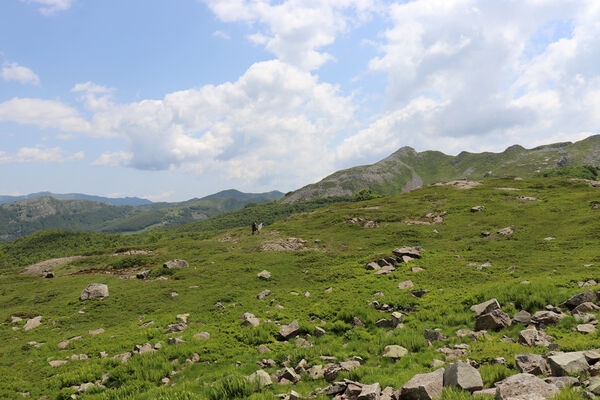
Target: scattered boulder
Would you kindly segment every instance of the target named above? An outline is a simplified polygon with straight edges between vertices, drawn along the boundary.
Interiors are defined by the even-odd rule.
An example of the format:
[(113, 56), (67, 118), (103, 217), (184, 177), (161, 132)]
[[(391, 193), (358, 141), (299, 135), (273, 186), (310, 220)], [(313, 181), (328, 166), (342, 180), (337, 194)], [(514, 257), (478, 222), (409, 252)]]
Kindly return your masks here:
[(63, 349), (67, 347), (71, 341), (79, 340), (82, 339), (82, 336), (76, 336), (69, 339), (59, 342), (57, 346), (59, 347), (57, 348)]
[(400, 399), (405, 400), (430, 400), (440, 398), (443, 389), (444, 373), (444, 368), (441, 368), (433, 372), (424, 374), (417, 374), (407, 382), (403, 386), (401, 390)]
[(383, 357), (395, 359), (399, 359), (408, 354), (408, 350), (405, 348), (401, 346), (397, 345), (389, 345), (384, 348), (384, 350), (381, 357)]
[(357, 398), (359, 400), (379, 400), (381, 390), (380, 385), (379, 383), (376, 383), (368, 385), (363, 385), (360, 393)]
[(538, 325), (544, 325), (544, 326), (556, 324), (558, 323), (562, 315), (556, 313), (552, 311), (536, 311), (531, 318), (531, 322)]
[(407, 281), (400, 282), (398, 285), (398, 289), (402, 290), (407, 289), (414, 286), (413, 282), (411, 280), (407, 280)]
[(190, 315), (189, 313), (183, 313), (185, 314), (180, 314), (176, 315), (176, 320), (179, 322), (186, 324)]
[(52, 360), (54, 361), (50, 361), (48, 364), (53, 367), (58, 367), (67, 363), (67, 360)]
[(324, 370), (322, 365), (318, 364), (317, 364), (308, 369), (308, 373), (310, 377), (314, 380), (320, 379), (324, 377)]
[(178, 268), (184, 268), (189, 267), (189, 263), (185, 260), (178, 259), (174, 259), (166, 262), (162, 266), (167, 269)]
[(469, 210), (473, 213), (479, 212), (484, 210), (486, 208), (483, 206), (475, 206), (473, 207)]
[(576, 331), (580, 333), (586, 334), (590, 334), (595, 332), (596, 331), (596, 327), (592, 324), (580, 324), (576, 326)]
[(547, 334), (542, 329), (538, 330), (534, 327), (532, 327), (521, 331), (520, 330), (518, 342), (525, 345), (530, 346), (543, 346), (548, 347), (554, 339), (553, 337)]
[(597, 299), (596, 292), (591, 289), (573, 296), (564, 302), (560, 304), (561, 307), (565, 307), (571, 310), (583, 303), (589, 302), (594, 303)]
[(542, 355), (525, 353), (521, 353), (514, 356), (517, 367), (522, 373), (526, 373), (536, 375), (546, 375), (549, 371), (549, 367), (547, 362)]
[(496, 400), (542, 400), (549, 399), (556, 395), (559, 391), (557, 387), (547, 383), (531, 374), (521, 373), (509, 377), (502, 381), (496, 384)]
[(100, 298), (101, 299), (109, 296), (108, 286), (105, 284), (96, 283), (92, 283), (87, 286), (81, 293), (80, 300), (84, 301), (90, 299)]
[(147, 279), (151, 272), (151, 270), (145, 270), (141, 271), (136, 274), (136, 278), (142, 280)]
[(243, 313), (241, 316), (242, 320), (243, 320), (241, 324), (242, 326), (246, 326), (250, 325), (255, 327), (259, 325), (260, 323), (259, 319), (253, 314), (251, 313)]
[(279, 334), (284, 340), (297, 336), (300, 332), (300, 328), (299, 324), (297, 320), (293, 320), (290, 324), (286, 325), (282, 325)]
[(565, 353), (559, 353), (549, 356), (548, 359), (553, 376), (562, 376), (575, 374), (584, 372), (589, 370), (590, 367), (584, 354), (584, 352), (569, 352)]
[(41, 324), (42, 316), (37, 316), (35, 317), (27, 320), (27, 321), (23, 328), (23, 330), (27, 331), (35, 328), (40, 326)]
[(513, 234), (514, 232), (513, 228), (510, 226), (505, 228), (504, 228), (497, 231), (497, 233), (504, 236), (508, 236)]
[(488, 313), (481, 315), (477, 318), (475, 326), (477, 330), (494, 330), (496, 331), (511, 325), (511, 319), (506, 313), (498, 309), (496, 309)]
[(568, 376), (565, 376), (561, 377), (550, 377), (544, 378), (545, 382), (552, 384), (556, 386), (560, 389), (563, 389), (569, 387), (578, 386), (579, 384), (579, 379), (576, 377)]
[(404, 256), (410, 257), (412, 259), (416, 259), (421, 258), (421, 254), (422, 248), (420, 247), (408, 247), (404, 246), (406, 247), (397, 248), (393, 250), (393, 254), (397, 257), (401, 259)]
[(264, 270), (257, 274), (257, 276), (258, 278), (264, 280), (269, 280), (271, 277), (272, 276), (270, 272), (266, 270)]
[(264, 345), (264, 344), (260, 344), (262, 345), (259, 345), (257, 350), (259, 354), (268, 353), (266, 352), (271, 352), (271, 349)]
[(591, 302), (584, 302), (575, 307), (571, 312), (574, 315), (579, 314), (583, 314), (591, 312), (595, 312), (600, 311), (600, 307), (599, 307), (595, 304)]
[(478, 370), (470, 365), (468, 362), (462, 360), (458, 360), (446, 367), (443, 376), (443, 386), (459, 387), (463, 390), (472, 392), (476, 390), (481, 390), (483, 387), (482, 379)]
[(448, 337), (439, 331), (426, 329), (424, 332), (424, 335), (425, 339), (431, 342), (436, 341), (444, 341), (448, 339)]
[(203, 340), (207, 340), (211, 337), (209, 332), (199, 332), (194, 335), (194, 338)]
[(318, 327), (315, 327), (314, 335), (317, 337), (321, 337), (328, 333), (327, 332), (326, 330), (322, 328), (317, 326)]
[(270, 295), (271, 293), (272, 292), (268, 289), (265, 289), (256, 296), (257, 298), (257, 299), (261, 300)]
[(521, 310), (514, 315), (512, 322), (516, 324), (528, 325), (530, 323), (531, 319), (531, 314), (525, 310)]
[(258, 389), (261, 389), (267, 386), (268, 386), (272, 385), (272, 381), (270, 375), (265, 371), (261, 369), (260, 369), (248, 376), (247, 377), (248, 381), (256, 385)]
[(421, 290), (415, 290), (411, 291), (411, 293), (414, 297), (419, 298), (423, 297), (424, 295), (428, 293), (428, 291), (423, 289), (419, 289)]
[(181, 336), (179, 337), (168, 337), (166, 340), (167, 344), (172, 345), (180, 344), (184, 343), (184, 342)]
[(496, 298), (493, 298), (489, 300), (479, 304), (474, 305), (470, 307), (470, 310), (476, 313), (477, 315), (478, 316), (489, 313), (495, 310), (499, 310), (500, 306)]

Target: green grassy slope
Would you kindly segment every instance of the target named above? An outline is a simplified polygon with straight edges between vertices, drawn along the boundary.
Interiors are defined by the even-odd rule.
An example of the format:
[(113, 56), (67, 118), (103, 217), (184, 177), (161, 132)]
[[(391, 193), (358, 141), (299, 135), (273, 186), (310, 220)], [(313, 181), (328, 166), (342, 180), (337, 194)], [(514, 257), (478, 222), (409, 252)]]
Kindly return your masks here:
[(510, 147), (501, 153), (473, 153), (463, 152), (454, 157), (435, 151), (417, 152), (409, 147), (402, 148), (383, 160), (371, 165), (356, 167), (336, 172), (317, 183), (308, 185), (285, 196), (283, 202), (290, 202), (328, 196), (351, 195), (364, 188), (371, 189), (381, 194), (395, 194), (411, 190), (423, 184), (431, 184), (436, 182), (467, 178), (472, 179), (480, 179), (488, 175), (499, 177), (515, 176), (530, 177), (544, 171), (565, 165), (572, 166), (581, 166), (587, 164), (596, 166), (600, 165), (600, 134), (575, 143), (560, 143), (529, 149), (516, 145)]
[(31, 199), (0, 205), (0, 241), (12, 240), (41, 230), (56, 229), (75, 231), (90, 231), (112, 233), (136, 232), (164, 227), (180, 225), (208, 218), (220, 214), (240, 209), (250, 203), (261, 204), (273, 201), (272, 197), (277, 197), (276, 193), (268, 193), (263, 196), (259, 194), (247, 194), (235, 191), (235, 193), (222, 193), (233, 197), (212, 197), (177, 203), (155, 203), (138, 207), (128, 206), (115, 206), (90, 200), (58, 200), (52, 197), (44, 197)]
[[(288, 393), (291, 387), (277, 384), (252, 395), (250, 387), (235, 379), (258, 370), (257, 361), (269, 357), (280, 363), (290, 356), (292, 367), (304, 357), (309, 365), (325, 363), (319, 357), (326, 354), (341, 360), (360, 355), (365, 361), (360, 368), (337, 377), (398, 388), (415, 374), (430, 371), (432, 359), (445, 359), (437, 350), (442, 342), (429, 347), (423, 336), (424, 329), (440, 328), (452, 344), (465, 343), (470, 346), (470, 358), (480, 363), (485, 386), (515, 372), (514, 355), (521, 352), (547, 352), (543, 347), (530, 348), (500, 340), (504, 335), (516, 339), (521, 326), (508, 327), (479, 342), (453, 335), (460, 328), (474, 329), (475, 318), (469, 306), (495, 296), (510, 316), (522, 308), (532, 312), (562, 301), (581, 290), (575, 282), (600, 278), (600, 210), (589, 207), (600, 199), (599, 191), (583, 182), (560, 178), (534, 178), (521, 181), (491, 178), (473, 189), (461, 190), (443, 186), (427, 187), (405, 194), (359, 202), (340, 202), (290, 216), (266, 227), (260, 235), (250, 236), (247, 227), (216, 231), (200, 231), (197, 223), (140, 235), (119, 235), (42, 233), (0, 246), (0, 322), (0, 398), (19, 398), (19, 392), (29, 392), (32, 397), (67, 398), (77, 391), (72, 386), (101, 379), (107, 373), (106, 385), (77, 396), (82, 399), (275, 399), (275, 393)], [(423, 247), (423, 258), (404, 265), (390, 275), (377, 276), (364, 268), (365, 263), (390, 254), (394, 248), (406, 245)], [(558, 325), (546, 328), (563, 350), (600, 348), (600, 336), (596, 333), (587, 336), (572, 331), (575, 320), (568, 316)], [(17, 274), (26, 264), (47, 258), (81, 254), (89, 256), (56, 268), (54, 280)], [(275, 321), (286, 324), (297, 319), (304, 334), (312, 334), (316, 325), (329, 331), (324, 337), (307, 337), (313, 347), (296, 347), (296, 338), (287, 342), (277, 341)], [(374, 299), (406, 312), (402, 329), (377, 328), (374, 321), (390, 316), (367, 305)], [(81, 302), (78, 297), (85, 285), (96, 282), (109, 284), (110, 296), (103, 300)], [(288, 237), (303, 238), (308, 249), (293, 251), (264, 251), (261, 246)], [(126, 365), (110, 358), (146, 342), (163, 344), (162, 348), (151, 354), (133, 356)], [(151, 280), (122, 279), (114, 273), (125, 265), (141, 265), (152, 269)], [(154, 254), (141, 259), (123, 259), (110, 255), (124, 246), (152, 250)], [(406, 225), (407, 220), (422, 219), (425, 213), (447, 211), (444, 223), (436, 225)], [(25, 322), (11, 323), (11, 316), (31, 317), (42, 315), (42, 326), (29, 331), (12, 330)], [(380, 357), (387, 344), (398, 344), (408, 348), (409, 354), (397, 362)], [(166, 280), (154, 279), (163, 274), (162, 262), (175, 258), (187, 259), (191, 267), (166, 273)], [(180, 334), (165, 334), (166, 329), (180, 313), (190, 313), (188, 328)], [(303, 395), (328, 383), (306, 377), (292, 388)], [(398, 283), (409, 279), (427, 292), (421, 299), (397, 288)], [(261, 319), (260, 327), (240, 327), (240, 313), (251, 312)], [(87, 354), (89, 360), (71, 360), (56, 369), (48, 365), (48, 361), (69, 358), (74, 354)], [(376, 221), (379, 227), (370, 229), (346, 221), (356, 216)], [(485, 364), (495, 357), (506, 357), (507, 367)], [(506, 238), (494, 232), (511, 225), (516, 233)], [(260, 281), (255, 275), (265, 269), (273, 274), (271, 281)], [(184, 344), (166, 345), (166, 337), (183, 336)], [(466, 394), (446, 392), (444, 400), (470, 398)], [(352, 317), (361, 317), (367, 327), (351, 327)], [(58, 342), (81, 335), (64, 349), (57, 348)], [(203, 331), (211, 333), (208, 340), (194, 339), (194, 334)], [(257, 345), (266, 344), (273, 352), (259, 355)], [(255, 296), (266, 288), (273, 293), (262, 301)], [(466, 264), (490, 262), (491, 266), (480, 270)], [(167, 387), (160, 380), (178, 370)], [(469, 211), (476, 204), (487, 208), (478, 214)], [(104, 328), (102, 335), (88, 335), (88, 330)], [(535, 196), (540, 201), (522, 201), (518, 196)], [(186, 363), (197, 352), (200, 362)], [(153, 326), (141, 328), (142, 322), (155, 321)], [(33, 341), (46, 343), (38, 348), (28, 344)], [(492, 231), (491, 237), (481, 237), (481, 231)], [(424, 271), (413, 273), (409, 267), (422, 267)], [(109, 358), (98, 358), (100, 351), (107, 351)], [(562, 398), (580, 399), (575, 393)], [(521, 189), (509, 192), (498, 187)], [(220, 301), (225, 309), (214, 307)]]

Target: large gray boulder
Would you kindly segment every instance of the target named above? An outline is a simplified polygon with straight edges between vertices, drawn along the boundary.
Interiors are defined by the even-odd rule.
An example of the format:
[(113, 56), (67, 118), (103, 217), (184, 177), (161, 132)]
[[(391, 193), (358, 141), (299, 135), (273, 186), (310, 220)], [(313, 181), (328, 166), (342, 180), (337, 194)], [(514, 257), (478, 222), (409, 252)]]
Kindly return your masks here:
[(90, 299), (99, 298), (104, 298), (109, 296), (108, 286), (105, 284), (96, 283), (92, 283), (87, 286), (82, 292), (80, 298), (82, 301)]
[(457, 387), (463, 390), (472, 392), (483, 388), (483, 383), (479, 371), (463, 360), (458, 360), (446, 367), (444, 372), (443, 381), (443, 386)]
[(475, 326), (477, 330), (492, 330), (497, 331), (503, 328), (511, 325), (511, 319), (506, 313), (499, 309), (496, 309), (488, 313), (481, 315), (477, 318)]
[(515, 356), (515, 361), (518, 368), (520, 372), (536, 375), (541, 375), (549, 373), (549, 368), (547, 362), (542, 355), (525, 353), (521, 353), (516, 355)]
[(443, 388), (444, 368), (441, 368), (433, 372), (424, 374), (417, 374), (407, 382), (403, 386), (401, 390), (400, 399), (405, 400), (430, 400), (440, 398)]
[(284, 340), (297, 336), (300, 332), (300, 328), (299, 324), (297, 320), (293, 320), (289, 325), (282, 325), (279, 334)]
[(496, 384), (496, 400), (544, 400), (549, 399), (556, 395), (559, 391), (557, 387), (551, 384), (546, 383), (541, 379), (531, 374), (523, 373), (511, 376)]
[(566, 307), (570, 309), (574, 309), (581, 304), (587, 302), (595, 302), (597, 299), (597, 295), (595, 291), (591, 289), (573, 296), (564, 302), (559, 305), (562, 307)]
[(494, 298), (479, 304), (474, 305), (470, 307), (470, 310), (474, 312), (479, 316), (483, 314), (486, 314), (498, 309), (500, 309), (500, 306), (496, 298)]
[(548, 357), (548, 360), (553, 376), (562, 376), (582, 373), (588, 371), (590, 367), (584, 353), (585, 352), (578, 352), (558, 353)]

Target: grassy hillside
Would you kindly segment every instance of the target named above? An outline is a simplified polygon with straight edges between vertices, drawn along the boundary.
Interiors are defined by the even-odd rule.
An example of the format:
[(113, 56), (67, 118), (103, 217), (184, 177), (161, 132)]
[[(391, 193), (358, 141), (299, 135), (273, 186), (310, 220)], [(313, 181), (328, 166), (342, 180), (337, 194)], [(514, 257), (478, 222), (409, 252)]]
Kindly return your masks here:
[(370, 189), (381, 194), (395, 194), (412, 190), (424, 184), (467, 178), (472, 179), (480, 179), (487, 176), (500, 177), (514, 176), (529, 177), (562, 166), (576, 167), (586, 165), (600, 166), (600, 134), (575, 143), (559, 143), (527, 149), (517, 145), (511, 146), (501, 153), (476, 153), (462, 152), (456, 156), (450, 156), (437, 151), (426, 151), (420, 153), (409, 147), (404, 147), (383, 160), (371, 165), (356, 167), (336, 172), (317, 183), (309, 185), (286, 195), (283, 202), (291, 202), (329, 196), (352, 195), (362, 189)]
[(52, 197), (36, 198), (0, 205), (0, 241), (12, 240), (41, 230), (54, 229), (114, 233), (135, 232), (185, 224), (240, 209), (249, 204), (261, 204), (269, 202), (281, 196), (280, 191), (261, 194), (242, 193), (237, 191), (227, 191), (217, 194), (224, 197), (210, 196), (204, 199), (195, 199), (179, 203), (154, 203), (137, 207), (127, 206), (114, 206), (100, 202), (85, 200), (58, 200)]
[[(21, 398), (25, 391), (32, 397), (96, 399), (276, 399), (275, 395), (293, 390), (304, 396), (329, 384), (322, 378), (313, 380), (305, 372), (294, 386), (276, 383), (257, 392), (243, 377), (259, 370), (258, 361), (271, 358), (277, 365), (265, 368), (270, 373), (306, 360), (306, 368), (326, 362), (320, 356), (333, 356), (338, 362), (360, 356), (363, 365), (337, 376), (366, 384), (377, 383), (397, 389), (417, 373), (433, 371), (432, 361), (446, 359), (439, 349), (460, 344), (469, 353), (462, 356), (478, 363), (485, 387), (517, 371), (514, 355), (518, 353), (548, 353), (546, 346), (528, 347), (515, 342), (523, 326), (513, 325), (478, 339), (456, 337), (457, 329), (475, 329), (475, 317), (469, 306), (494, 297), (511, 317), (519, 310), (539, 311), (584, 290), (576, 282), (600, 279), (600, 209), (591, 207), (600, 202), (600, 192), (586, 183), (561, 177), (523, 179), (489, 179), (472, 189), (458, 190), (449, 186), (431, 186), (404, 194), (361, 202), (340, 202), (291, 215), (268, 226), (258, 235), (251, 236), (247, 226), (214, 232), (198, 223), (136, 235), (79, 234), (59, 232), (40, 233), (0, 246), (0, 365), (0, 398)], [(564, 351), (600, 348), (599, 331), (586, 335), (571, 330), (579, 323), (570, 315), (544, 329)], [(403, 265), (389, 275), (374, 275), (364, 264), (390, 255), (399, 246), (422, 246), (422, 258)], [(54, 268), (54, 280), (19, 274), (26, 265), (53, 257), (87, 256)], [(103, 300), (79, 301), (82, 290), (90, 283), (107, 283), (111, 295)], [(302, 339), (278, 339), (279, 324), (286, 324), (298, 320)], [(163, 346), (147, 354), (133, 354), (127, 363), (112, 358), (145, 343)], [(375, 325), (380, 318), (389, 318), (392, 310), (403, 312), (402, 328), (392, 329)], [(381, 356), (386, 345), (403, 345), (409, 353), (396, 361)], [(183, 332), (165, 333), (178, 314), (190, 313)], [(427, 344), (423, 331), (438, 328), (450, 339)], [(259, 327), (240, 326), (240, 313), (250, 312), (260, 319)], [(165, 270), (161, 263), (176, 258), (188, 260), (189, 268)], [(445, 388), (442, 400), (471, 399), (471, 394)], [(41, 327), (23, 331), (26, 319), (42, 315)], [(123, 279), (141, 269), (152, 269), (148, 279)], [(409, 221), (433, 221), (427, 214), (444, 215), (441, 224), (421, 225)], [(144, 255), (113, 255), (132, 248), (151, 252)], [(556, 399), (584, 399), (581, 395), (566, 390)], [(256, 278), (263, 269), (273, 273), (269, 282)], [(495, 232), (510, 225), (515, 233), (506, 237)], [(410, 279), (415, 286), (401, 291), (397, 284)], [(388, 306), (384, 312), (368, 305), (375, 300)], [(182, 337), (183, 344), (167, 344), (168, 337)], [(260, 301), (256, 295), (267, 288), (273, 292)], [(291, 242), (297, 250), (274, 251)], [(506, 365), (491, 364), (495, 357), (505, 357)], [(68, 360), (63, 366), (51, 367), (49, 361)], [(79, 393), (81, 384), (92, 382), (90, 390)], [(210, 333), (208, 340), (194, 337), (200, 331)], [(267, 346), (272, 352), (258, 354), (260, 344)], [(427, 290), (421, 297), (412, 296), (411, 290)], [(61, 349), (58, 343), (80, 335)], [(469, 211), (475, 205), (486, 206), (482, 212)], [(317, 325), (328, 333), (315, 337)], [(363, 321), (365, 326), (354, 326), (355, 317)], [(105, 331), (95, 336), (88, 332), (101, 328)], [(84, 353), (88, 359), (71, 359)], [(13, 323), (12, 315), (25, 320)]]

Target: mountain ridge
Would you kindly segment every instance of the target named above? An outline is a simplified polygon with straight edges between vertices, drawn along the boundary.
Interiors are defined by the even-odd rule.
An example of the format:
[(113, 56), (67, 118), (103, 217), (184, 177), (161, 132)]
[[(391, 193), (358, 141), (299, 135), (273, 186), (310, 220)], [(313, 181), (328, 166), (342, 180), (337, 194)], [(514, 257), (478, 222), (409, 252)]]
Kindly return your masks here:
[(542, 145), (529, 150), (518, 144), (507, 147), (503, 152), (497, 153), (489, 152), (473, 153), (464, 151), (455, 156), (432, 150), (419, 152), (408, 146), (402, 147), (387, 157), (373, 164), (353, 167), (337, 171), (315, 183), (307, 185), (286, 195), (282, 201), (287, 202), (334, 196), (351, 196), (363, 189), (369, 189), (379, 194), (388, 195), (406, 192), (428, 184), (444, 181), (460, 179), (480, 179), (490, 176), (500, 177), (513, 176), (529, 177), (555, 167), (564, 166), (600, 165), (600, 135), (593, 135), (585, 139), (575, 142), (564, 142)]

